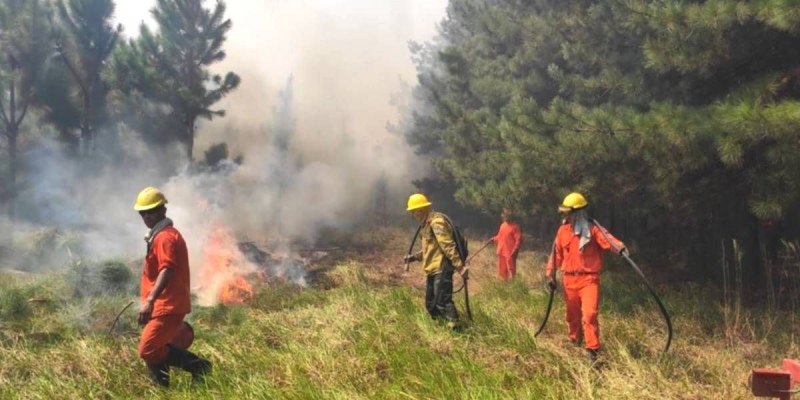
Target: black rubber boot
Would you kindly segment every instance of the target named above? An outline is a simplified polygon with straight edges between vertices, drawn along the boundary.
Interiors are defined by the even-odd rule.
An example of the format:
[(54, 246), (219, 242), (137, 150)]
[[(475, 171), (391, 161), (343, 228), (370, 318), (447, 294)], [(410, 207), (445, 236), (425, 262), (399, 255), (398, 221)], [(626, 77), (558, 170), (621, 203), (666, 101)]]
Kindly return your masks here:
[(587, 355), (590, 361), (590, 362), (594, 363), (597, 362), (598, 356), (598, 350), (596, 349), (587, 349)]
[(150, 372), (150, 376), (154, 383), (160, 386), (165, 387), (169, 387), (169, 366), (163, 363), (161, 364), (147, 364), (147, 367)]
[(165, 363), (170, 366), (175, 366), (191, 373), (194, 381), (201, 381), (203, 377), (211, 372), (212, 366), (211, 362), (196, 355), (186, 350), (175, 347), (168, 344), (169, 352)]

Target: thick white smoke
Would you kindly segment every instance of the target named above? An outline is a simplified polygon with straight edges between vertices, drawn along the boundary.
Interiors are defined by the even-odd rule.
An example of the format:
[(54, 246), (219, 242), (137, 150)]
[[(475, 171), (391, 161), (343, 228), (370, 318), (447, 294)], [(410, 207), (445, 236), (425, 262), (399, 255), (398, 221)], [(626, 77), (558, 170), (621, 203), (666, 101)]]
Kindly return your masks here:
[[(402, 211), (406, 195), (420, 168), (402, 138), (386, 132), (386, 123), (398, 120), (398, 113), (388, 100), (401, 87), (400, 81), (415, 81), (415, 72), (408, 49), (408, 41), (425, 41), (434, 36), (437, 24), (444, 16), (446, 0), (303, 0), (228, 1), (227, 16), (234, 21), (225, 46), (228, 57), (213, 68), (218, 72), (234, 71), (242, 77), (242, 85), (217, 106), (227, 111), (227, 117), (199, 124), (194, 159), (201, 159), (205, 150), (214, 143), (225, 142), (233, 156), (243, 155), (243, 164), (203, 173), (191, 172), (182, 157), (183, 150), (177, 147), (151, 149), (130, 134), (122, 135), (124, 153), (113, 164), (78, 165), (61, 155), (56, 145), (41, 142), (23, 155), (28, 167), (25, 197), (18, 208), (18, 215), (38, 226), (55, 226), (80, 233), (83, 254), (105, 259), (125, 255), (143, 255), (145, 227), (132, 208), (137, 192), (147, 186), (159, 186), (169, 198), (168, 214), (187, 239), (193, 263), (199, 260), (211, 224), (222, 221), (240, 237), (258, 240), (276, 237), (314, 241), (323, 226), (351, 227), (371, 216), (378, 178), (388, 181), (388, 211)], [(281, 106), (278, 92), (284, 89), (289, 76), (293, 76), (291, 111), (294, 126), (286, 152), (275, 146), (273, 108)], [(148, 11), (156, 3), (151, 0), (118, 0), (117, 20), (125, 26), (126, 36), (135, 36), (142, 21), (154, 28)], [(178, 166), (179, 174), (164, 174)]]

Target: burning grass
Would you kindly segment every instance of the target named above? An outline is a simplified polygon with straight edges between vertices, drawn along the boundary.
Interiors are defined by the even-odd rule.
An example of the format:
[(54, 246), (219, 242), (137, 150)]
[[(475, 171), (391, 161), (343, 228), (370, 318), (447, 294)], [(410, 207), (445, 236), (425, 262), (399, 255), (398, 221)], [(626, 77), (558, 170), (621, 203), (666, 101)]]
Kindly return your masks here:
[[(80, 299), (72, 297), (71, 288), (54, 276), (0, 278), (0, 310), (6, 310), (0, 320), (0, 398), (276, 398), (301, 399), (330, 398), (365, 399), (381, 398), (692, 399), (750, 398), (744, 382), (750, 368), (778, 366), (782, 357), (798, 357), (798, 327), (791, 313), (766, 315), (755, 309), (742, 311), (741, 325), (724, 330), (720, 299), (704, 288), (659, 289), (672, 314), (676, 334), (671, 353), (658, 360), (665, 333), (657, 310), (629, 271), (612, 266), (604, 276), (604, 295), (601, 313), (604, 345), (602, 370), (591, 369), (581, 349), (571, 346), (566, 338), (562, 302), (557, 298), (549, 325), (536, 341), (530, 335), (538, 326), (547, 299), (541, 280), (542, 256), (528, 251), (521, 254), (518, 281), (498, 283), (493, 255), (487, 250), (472, 263), (471, 300), (476, 323), (461, 332), (452, 332), (427, 317), (422, 307), (422, 273), (417, 267), (405, 274), (399, 261), (406, 246), (363, 254), (343, 251), (310, 266), (308, 288), (284, 282), (252, 281), (252, 296), (240, 304), (221, 304), (211, 307), (197, 307), (191, 318), (198, 337), (193, 349), (213, 360), (216, 369), (206, 384), (192, 387), (186, 374), (176, 375), (170, 391), (155, 390), (145, 378), (146, 370), (136, 355), (137, 329), (132, 323), (135, 309), (123, 315), (114, 337), (106, 334), (109, 323), (130, 298), (120, 295), (90, 295)], [(40, 296), (50, 298), (48, 303), (27, 302)], [(86, 321), (79, 330), (70, 319)], [(459, 293), (456, 304), (463, 310), (463, 296)]]

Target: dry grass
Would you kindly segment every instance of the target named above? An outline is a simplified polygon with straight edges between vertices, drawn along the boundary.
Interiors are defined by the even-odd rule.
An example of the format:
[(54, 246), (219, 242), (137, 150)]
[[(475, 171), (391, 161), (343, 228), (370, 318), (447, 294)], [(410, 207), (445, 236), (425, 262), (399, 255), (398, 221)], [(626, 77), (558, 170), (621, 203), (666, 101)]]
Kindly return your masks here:
[[(72, 299), (70, 286), (56, 276), (0, 277), (0, 399), (98, 398), (229, 398), (338, 399), (411, 398), (520, 399), (721, 399), (750, 398), (745, 379), (752, 368), (778, 366), (782, 357), (798, 357), (795, 339), (800, 333), (788, 315), (767, 314), (755, 309), (742, 309), (736, 325), (725, 326), (721, 301), (712, 291), (697, 287), (659, 289), (674, 318), (675, 336), (671, 352), (659, 359), (665, 331), (657, 309), (630, 272), (617, 266), (604, 273), (601, 313), (603, 348), (601, 368), (592, 368), (581, 349), (572, 346), (566, 338), (563, 303), (557, 298), (548, 328), (536, 340), (532, 336), (541, 319), (547, 299), (542, 280), (543, 256), (532, 252), (521, 253), (518, 280), (499, 283), (492, 248), (483, 252), (471, 263), (470, 295), (475, 322), (461, 332), (452, 332), (428, 318), (422, 307), (424, 277), (418, 265), (406, 274), (400, 261), (407, 247), (407, 232), (387, 231), (359, 241), (367, 248), (371, 240), (379, 241), (370, 252), (338, 251), (312, 266), (314, 281), (309, 289), (277, 284), (262, 290), (245, 306), (200, 308), (191, 317), (198, 336), (193, 350), (212, 359), (216, 370), (205, 385), (191, 385), (186, 374), (174, 374), (174, 386), (166, 391), (153, 388), (145, 378), (145, 369), (136, 354), (136, 328), (132, 323), (133, 309), (122, 318), (116, 337), (105, 333), (117, 311), (131, 298), (121, 295)], [(22, 299), (47, 298), (51, 301), (28, 303), (27, 313), (16, 309)], [(463, 310), (463, 298), (459, 293), (456, 304)]]

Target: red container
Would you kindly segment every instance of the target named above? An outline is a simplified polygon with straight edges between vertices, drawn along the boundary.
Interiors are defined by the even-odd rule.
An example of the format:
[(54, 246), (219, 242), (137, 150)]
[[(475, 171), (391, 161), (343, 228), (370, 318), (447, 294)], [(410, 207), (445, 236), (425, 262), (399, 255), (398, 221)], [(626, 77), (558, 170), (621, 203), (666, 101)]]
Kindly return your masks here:
[(791, 373), (786, 371), (781, 371), (765, 369), (753, 369), (750, 379), (750, 384), (753, 395), (761, 397), (765, 397), (778, 398), (784, 400), (790, 399), (790, 392), (792, 381)]
[(176, 335), (169, 344), (182, 349), (188, 349), (193, 342), (194, 337), (194, 333), (193, 329), (189, 323), (184, 320), (180, 329)]

